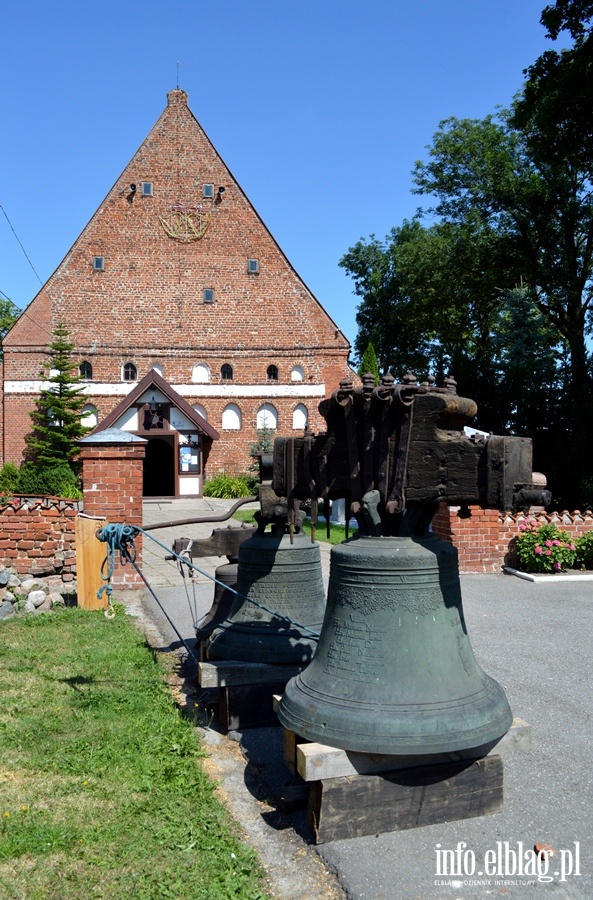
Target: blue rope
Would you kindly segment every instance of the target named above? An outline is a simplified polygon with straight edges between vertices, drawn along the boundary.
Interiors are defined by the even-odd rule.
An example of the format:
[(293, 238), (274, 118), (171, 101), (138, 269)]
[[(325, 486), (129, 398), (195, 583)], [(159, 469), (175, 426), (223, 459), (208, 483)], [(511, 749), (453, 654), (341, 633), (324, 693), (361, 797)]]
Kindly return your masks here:
[(99, 588), (97, 596), (100, 600), (106, 592), (109, 608), (112, 608), (111, 599), (113, 591), (111, 583), (116, 561), (116, 551), (119, 551), (122, 566), (134, 561), (136, 557), (136, 551), (134, 540), (138, 530), (132, 526), (117, 524), (106, 526), (97, 533), (97, 538), (107, 544), (106, 556), (101, 566), (101, 578), (107, 583)]
[[(320, 637), (320, 633), (292, 620), (288, 617), (277, 612), (250, 598), (201, 569), (188, 559), (177, 554), (151, 534), (139, 527), (116, 524), (105, 525), (97, 534), (98, 539), (107, 543), (107, 556), (102, 566), (101, 576), (104, 580), (108, 580), (108, 585), (99, 589), (98, 597), (102, 596), (104, 590), (110, 598), (112, 591), (110, 580), (113, 574), (115, 562), (115, 551), (120, 550), (120, 563), (132, 562), (151, 592), (155, 596), (150, 586), (135, 563), (136, 554), (134, 540), (138, 534), (142, 534), (151, 539), (159, 546), (176, 559), (225, 589), (230, 591), (243, 600), (266, 612), (272, 616), (293, 626), (315, 637)], [(102, 573), (107, 563), (107, 577)]]

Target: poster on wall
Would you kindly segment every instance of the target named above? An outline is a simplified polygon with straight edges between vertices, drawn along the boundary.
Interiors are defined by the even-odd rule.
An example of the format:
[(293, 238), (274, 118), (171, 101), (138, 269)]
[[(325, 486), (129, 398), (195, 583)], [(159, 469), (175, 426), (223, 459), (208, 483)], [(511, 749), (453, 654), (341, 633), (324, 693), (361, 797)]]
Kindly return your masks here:
[(199, 474), (199, 449), (196, 447), (188, 445), (179, 445), (179, 474)]

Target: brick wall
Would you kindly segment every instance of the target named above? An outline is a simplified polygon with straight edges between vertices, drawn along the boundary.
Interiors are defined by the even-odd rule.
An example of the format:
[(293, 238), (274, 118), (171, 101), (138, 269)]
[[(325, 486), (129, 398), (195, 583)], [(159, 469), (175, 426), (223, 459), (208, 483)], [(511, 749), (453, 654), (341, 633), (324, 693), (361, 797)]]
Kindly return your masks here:
[(0, 560), (4, 566), (13, 568), (19, 575), (45, 576), (59, 574), (65, 583), (75, 579), (75, 522), (81, 502), (48, 497), (36, 498), (16, 496), (11, 502), (0, 507)]
[[(85, 515), (103, 517), (110, 523), (142, 526), (142, 477), (145, 443), (109, 444), (88, 444), (83, 441), (81, 453), (84, 505)], [(140, 588), (144, 586), (140, 577), (131, 565), (121, 566), (118, 562), (112, 580), (112, 586), (120, 588)], [(142, 553), (142, 538), (140, 534), (135, 541), (137, 563), (141, 567)]]
[(434, 534), (456, 546), (459, 554), (460, 573), (485, 573), (500, 572), (505, 565), (515, 565), (513, 543), (519, 533), (518, 524), (528, 518), (535, 519), (540, 524), (554, 524), (576, 538), (593, 528), (593, 512), (537, 512), (526, 515), (494, 510), (486, 510), (473, 505), (467, 510), (454, 506), (450, 507), (441, 504), (432, 522)]

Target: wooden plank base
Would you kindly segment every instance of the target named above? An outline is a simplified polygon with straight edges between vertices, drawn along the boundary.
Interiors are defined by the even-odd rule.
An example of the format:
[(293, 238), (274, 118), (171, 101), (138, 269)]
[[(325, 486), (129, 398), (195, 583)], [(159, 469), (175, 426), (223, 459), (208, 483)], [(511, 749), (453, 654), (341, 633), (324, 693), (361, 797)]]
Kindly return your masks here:
[(424, 766), (371, 775), (355, 775), (310, 782), (308, 822), (317, 843), (436, 824), (493, 813), (503, 809), (503, 762), (500, 756), (489, 756), (475, 761), (462, 761), (432, 766)]
[[(237, 685), (261, 684), (268, 683), (275, 686), (276, 693), (281, 693), (289, 680), (305, 668), (306, 663), (286, 665), (248, 662), (235, 660), (211, 660), (198, 662), (198, 684), (202, 687), (219, 687)], [(277, 685), (281, 685), (280, 691)]]

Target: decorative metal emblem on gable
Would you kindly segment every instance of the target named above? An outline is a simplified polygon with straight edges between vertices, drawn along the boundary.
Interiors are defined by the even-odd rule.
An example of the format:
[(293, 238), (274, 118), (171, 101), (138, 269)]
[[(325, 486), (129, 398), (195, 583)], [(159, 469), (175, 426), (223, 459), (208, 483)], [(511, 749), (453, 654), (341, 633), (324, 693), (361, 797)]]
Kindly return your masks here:
[(188, 206), (177, 204), (169, 208), (168, 213), (158, 216), (164, 231), (172, 238), (182, 242), (191, 242), (201, 239), (208, 229), (212, 216), (212, 212), (204, 213), (201, 206)]

